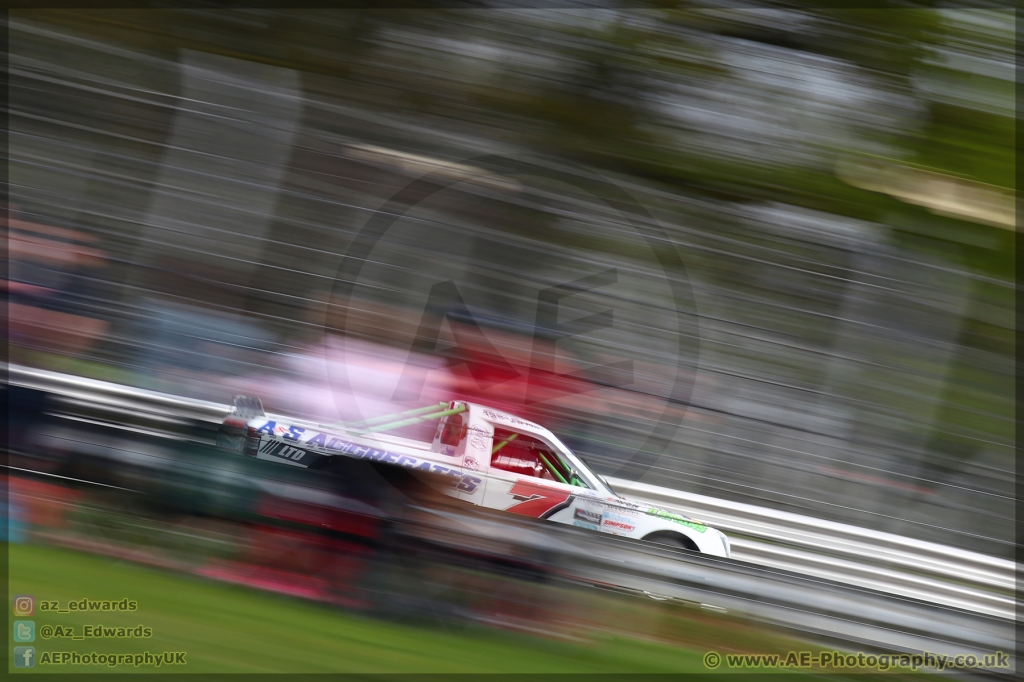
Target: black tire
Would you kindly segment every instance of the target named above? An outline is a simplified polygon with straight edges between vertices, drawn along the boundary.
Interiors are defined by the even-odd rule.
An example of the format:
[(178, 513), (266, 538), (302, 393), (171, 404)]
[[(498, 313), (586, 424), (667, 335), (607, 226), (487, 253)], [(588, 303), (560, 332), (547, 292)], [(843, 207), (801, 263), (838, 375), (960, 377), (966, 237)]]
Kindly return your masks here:
[(642, 539), (646, 541), (671, 547), (700, 553), (699, 549), (691, 539), (683, 535), (669, 532), (661, 532), (652, 534)]

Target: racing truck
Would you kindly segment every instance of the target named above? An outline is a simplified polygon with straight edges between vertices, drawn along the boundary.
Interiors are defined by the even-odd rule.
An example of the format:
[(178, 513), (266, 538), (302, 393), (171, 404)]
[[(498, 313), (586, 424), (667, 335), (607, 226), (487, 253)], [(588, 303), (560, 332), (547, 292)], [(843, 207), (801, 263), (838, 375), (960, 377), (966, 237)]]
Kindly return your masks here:
[[(260, 399), (236, 395), (232, 412), (223, 420), (217, 445), (240, 454), (293, 467), (341, 472), (344, 460), (368, 460), (377, 468), (398, 468), (420, 477), (449, 496), (466, 503), (614, 535), (644, 540), (720, 557), (730, 556), (730, 542), (723, 533), (696, 519), (618, 496), (604, 478), (594, 472), (547, 428), (505, 412), (465, 401), (443, 402), (357, 423), (326, 425), (264, 413)], [(432, 441), (428, 442), (386, 433), (431, 420), (439, 421)]]

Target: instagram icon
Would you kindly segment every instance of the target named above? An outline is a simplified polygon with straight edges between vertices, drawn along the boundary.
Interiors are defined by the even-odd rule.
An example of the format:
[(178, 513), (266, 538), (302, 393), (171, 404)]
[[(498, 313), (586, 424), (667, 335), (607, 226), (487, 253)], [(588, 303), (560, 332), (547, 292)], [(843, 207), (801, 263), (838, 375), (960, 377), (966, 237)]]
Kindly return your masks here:
[(31, 616), (34, 612), (34, 597), (30, 595), (20, 595), (14, 597), (13, 604), (14, 616)]

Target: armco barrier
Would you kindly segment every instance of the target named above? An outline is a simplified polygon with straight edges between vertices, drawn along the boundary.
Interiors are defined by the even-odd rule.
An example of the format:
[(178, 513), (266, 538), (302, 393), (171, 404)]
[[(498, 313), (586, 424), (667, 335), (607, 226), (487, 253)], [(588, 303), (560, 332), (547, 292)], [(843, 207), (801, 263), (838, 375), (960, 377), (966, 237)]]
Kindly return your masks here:
[[(620, 493), (637, 500), (670, 508), (701, 518), (729, 535), (734, 559), (772, 568), (803, 574), (1006, 619), (1015, 618), (1013, 594), (1015, 565), (1012, 561), (860, 527), (613, 478), (610, 482)], [(213, 427), (231, 410), (229, 405), (187, 398), (44, 370), (10, 365), (10, 383), (51, 393), (61, 402), (79, 405), (93, 413), (105, 413), (113, 421), (123, 417), (152, 431), (174, 437), (188, 422), (200, 422)]]
[(1014, 618), (1014, 562), (960, 549), (850, 525), (618, 479), (610, 479), (609, 483), (621, 494), (634, 499), (686, 513), (705, 521), (729, 535), (734, 559), (825, 578), (859, 586), (1010, 619)]

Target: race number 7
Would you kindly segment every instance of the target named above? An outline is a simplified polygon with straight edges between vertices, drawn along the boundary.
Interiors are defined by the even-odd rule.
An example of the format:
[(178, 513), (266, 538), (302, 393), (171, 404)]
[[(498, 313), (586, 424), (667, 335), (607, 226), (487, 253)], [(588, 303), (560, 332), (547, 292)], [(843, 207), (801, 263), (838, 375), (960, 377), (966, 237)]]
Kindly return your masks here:
[(544, 486), (529, 481), (519, 480), (514, 483), (509, 492), (518, 502), (505, 509), (506, 511), (531, 517), (545, 519), (558, 511), (568, 507), (572, 501), (572, 496), (570, 492)]

